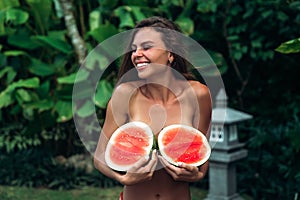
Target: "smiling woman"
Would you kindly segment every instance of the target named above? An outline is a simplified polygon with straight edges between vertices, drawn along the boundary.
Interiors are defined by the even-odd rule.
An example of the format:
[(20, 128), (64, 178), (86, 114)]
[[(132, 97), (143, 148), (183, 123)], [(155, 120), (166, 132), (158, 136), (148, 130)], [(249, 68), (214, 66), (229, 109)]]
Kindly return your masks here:
[(176, 166), (171, 164), (155, 150), (148, 156), (139, 158), (137, 162), (125, 172), (120, 173), (110, 168), (106, 163), (104, 157), (105, 151), (109, 141), (115, 131), (123, 125), (132, 122), (142, 122), (148, 125), (157, 139), (163, 128), (173, 124), (181, 124), (192, 127), (200, 131), (208, 138), (211, 118), (211, 102), (210, 91), (206, 86), (195, 80), (192, 80), (188, 72), (187, 63), (184, 57), (186, 52), (178, 36), (178, 28), (174, 23), (166, 19), (158, 17), (152, 17), (143, 20), (138, 23), (129, 41), (128, 51), (124, 56), (119, 73), (119, 81), (108, 104), (106, 118), (102, 130), (94, 157), (95, 167), (105, 175), (120, 182), (124, 187), (122, 194), (122, 199), (126, 200), (171, 199), (190, 200), (191, 196), (189, 186), (189, 182), (194, 182), (202, 180), (207, 172), (208, 161), (199, 166), (182, 163)]
[(136, 34), (132, 43), (132, 49), (131, 60), (133, 64), (137, 69), (139, 78), (143, 79), (146, 78), (151, 78), (151, 76), (155, 76), (156, 81), (160, 78), (157, 76), (161, 75), (166, 76), (165, 72), (170, 66), (174, 58), (171, 52), (167, 51), (161, 37), (161, 33), (160, 33), (153, 29), (149, 28), (140, 29)]
[[(172, 57), (169, 61), (172, 68), (179, 72), (183, 76), (179, 76), (176, 78), (181, 78), (183, 77), (189, 80), (194, 79), (193, 74), (189, 73), (187, 68), (188, 64), (185, 58), (187, 53), (182, 42), (178, 37), (180, 30), (176, 24), (169, 20), (159, 17), (151, 17), (138, 23), (132, 33), (132, 38), (127, 49), (128, 54), (127, 52), (124, 56), (121, 65), (119, 73), (119, 79), (122, 79), (122, 81), (135, 80), (137, 79), (132, 72), (130, 79), (124, 79), (124, 74), (133, 68), (134, 68), (132, 61), (132, 53), (140, 53), (148, 50), (152, 48), (161, 49), (159, 50), (169, 51)], [(132, 39), (138, 39), (136, 36), (139, 35), (139, 39), (143, 38), (144, 40), (140, 45), (139, 49)], [(176, 76), (176, 73), (173, 74)], [(166, 63), (163, 64), (166, 65)]]

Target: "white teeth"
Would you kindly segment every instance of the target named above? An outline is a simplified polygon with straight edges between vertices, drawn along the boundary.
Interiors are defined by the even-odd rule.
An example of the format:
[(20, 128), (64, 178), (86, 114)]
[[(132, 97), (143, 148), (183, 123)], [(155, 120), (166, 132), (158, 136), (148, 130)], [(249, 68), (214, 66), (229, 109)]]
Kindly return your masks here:
[(138, 62), (137, 67), (140, 67), (148, 65), (150, 63), (139, 63)]

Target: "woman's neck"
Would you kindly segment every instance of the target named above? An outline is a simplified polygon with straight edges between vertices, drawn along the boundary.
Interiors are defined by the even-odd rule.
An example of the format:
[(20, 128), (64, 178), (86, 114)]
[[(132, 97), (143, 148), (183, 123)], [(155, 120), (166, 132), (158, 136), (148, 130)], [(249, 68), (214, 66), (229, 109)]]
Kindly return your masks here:
[(166, 104), (171, 101), (172, 102), (176, 99), (178, 94), (179, 94), (181, 89), (180, 84), (179, 85), (180, 80), (176, 79), (173, 75), (169, 76), (166, 76), (162, 79), (146, 80), (146, 81), (145, 85), (141, 88), (143, 95), (159, 104)]

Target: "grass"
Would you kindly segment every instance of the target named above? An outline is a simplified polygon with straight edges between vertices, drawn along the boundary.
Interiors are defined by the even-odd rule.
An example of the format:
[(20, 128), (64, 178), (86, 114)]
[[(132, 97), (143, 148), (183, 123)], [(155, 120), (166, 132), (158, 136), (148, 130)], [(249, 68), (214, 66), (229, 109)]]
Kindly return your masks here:
[(111, 200), (118, 199), (119, 194), (122, 188), (121, 187), (102, 189), (100, 188), (88, 187), (80, 189), (68, 190), (58, 190), (40, 189), (21, 187), (0, 186), (0, 199), (3, 200), (97, 200)]
[[(120, 192), (122, 189), (122, 187), (102, 188), (89, 187), (85, 187), (80, 189), (68, 190), (51, 190), (49, 189), (20, 187), (4, 186), (0, 186), (0, 200), (118, 200)], [(200, 200), (205, 199), (207, 195), (207, 191), (195, 187), (191, 187), (192, 200)], [(246, 200), (252, 200), (252, 198), (246, 195), (241, 196)]]
[[(4, 186), (0, 186), (0, 199), (3, 200), (116, 200), (119, 198), (119, 194), (122, 189), (121, 187), (108, 188), (104, 189), (102, 188), (86, 187), (81, 189), (69, 190), (58, 190), (40, 189), (32, 188), (18, 187)], [(191, 188), (192, 196), (192, 200), (200, 200), (205, 198), (208, 192), (193, 187)]]

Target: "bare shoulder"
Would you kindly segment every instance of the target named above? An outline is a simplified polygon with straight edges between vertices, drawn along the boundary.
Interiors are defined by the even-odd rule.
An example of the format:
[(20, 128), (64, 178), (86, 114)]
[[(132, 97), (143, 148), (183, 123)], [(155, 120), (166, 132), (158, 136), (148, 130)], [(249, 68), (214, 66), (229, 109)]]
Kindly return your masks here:
[(206, 100), (211, 101), (211, 96), (209, 88), (205, 85), (197, 81), (189, 81), (190, 84), (196, 95), (199, 100)]
[[(129, 112), (129, 108), (130, 100), (132, 97), (136, 92), (139, 84), (136, 82), (129, 82), (127, 83), (123, 83), (115, 87), (114, 91), (110, 100), (108, 104), (107, 111), (107, 119), (109, 119), (105, 121), (111, 122), (114, 121), (116, 125), (117, 124), (124, 124), (128, 118)], [(111, 124), (110, 124), (110, 126), (115, 126)]]
[(199, 82), (195, 81), (190, 81), (191, 86), (193, 89), (196, 95), (198, 103), (199, 109), (199, 113), (198, 111), (194, 120), (195, 126), (197, 126), (199, 131), (203, 132), (209, 139), (209, 129), (211, 121), (212, 109), (212, 103), (211, 96), (209, 88), (205, 85)]
[(131, 98), (137, 93), (140, 83), (137, 81), (133, 81), (135, 82), (129, 82), (123, 83), (115, 87), (115, 89), (109, 103), (110, 103), (111, 109), (113, 109), (121, 114), (124, 114), (128, 113), (129, 105)]
[(137, 90), (137, 88), (139, 88), (141, 84), (141, 83), (137, 81), (133, 81), (131, 82), (121, 83), (120, 85), (116, 86), (116, 87), (113, 94), (112, 98), (117, 99), (121, 98), (122, 99), (130, 98)]
[(136, 89), (138, 84), (136, 83), (138, 82), (125, 82), (127, 83), (122, 83), (116, 86), (115, 91), (114, 89), (114, 93), (121, 94), (127, 94), (131, 92)]

